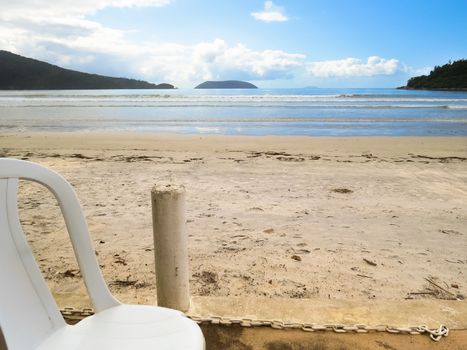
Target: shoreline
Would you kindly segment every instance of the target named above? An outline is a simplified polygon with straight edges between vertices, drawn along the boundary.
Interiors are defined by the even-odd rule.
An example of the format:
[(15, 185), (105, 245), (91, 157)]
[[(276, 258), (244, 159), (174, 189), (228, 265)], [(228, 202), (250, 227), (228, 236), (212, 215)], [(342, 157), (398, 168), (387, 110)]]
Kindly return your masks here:
[[(103, 274), (115, 295), (124, 302), (155, 303), (155, 286), (150, 199), (150, 190), (155, 183), (184, 184), (187, 189), (187, 224), (190, 265), (190, 287), (193, 295), (220, 297), (271, 297), (362, 300), (444, 299), (450, 296), (433, 289), (426, 278), (446, 287), (456, 295), (467, 295), (467, 276), (464, 271), (466, 249), (467, 139), (462, 137), (336, 137), (180, 135), (127, 133), (54, 133), (0, 134), (0, 153), (4, 156), (28, 159), (56, 170), (72, 183), (82, 203)], [(23, 226), (46, 279), (61, 306), (87, 307), (85, 292), (60, 215), (50, 194), (35, 185), (21, 185), (19, 199)]]
[[(467, 138), (463, 136), (349, 136), (317, 136), (295, 135), (263, 135), (259, 136), (247, 135), (190, 134), (121, 131), (117, 132), (83, 131), (73, 132), (38, 132), (0, 132), (0, 147), (31, 146), (40, 147), (45, 139), (53, 147), (58, 147), (92, 149), (101, 145), (117, 147), (117, 144), (122, 146), (141, 145), (154, 148), (168, 143), (165, 148), (176, 147), (182, 147), (190, 151), (193, 142), (199, 147), (221, 147), (237, 145), (243, 149), (258, 146), (262, 147), (285, 148), (297, 150), (303, 150), (303, 148), (316, 147), (321, 149), (330, 148), (334, 150), (340, 147), (347, 147), (339, 151), (357, 151), (371, 145), (375, 149), (388, 150), (387, 141), (398, 141), (398, 145), (391, 144), (391, 148), (395, 147), (402, 153), (404, 148), (412, 146), (416, 147), (421, 146), (430, 151), (444, 149), (449, 152), (462, 153), (467, 150)], [(453, 149), (450, 145), (454, 145), (461, 149)], [(85, 146), (82, 142), (84, 137), (87, 141)], [(429, 145), (433, 141), (437, 141), (436, 145)], [(61, 141), (67, 141), (61, 145)], [(409, 154), (410, 150), (405, 149)]]

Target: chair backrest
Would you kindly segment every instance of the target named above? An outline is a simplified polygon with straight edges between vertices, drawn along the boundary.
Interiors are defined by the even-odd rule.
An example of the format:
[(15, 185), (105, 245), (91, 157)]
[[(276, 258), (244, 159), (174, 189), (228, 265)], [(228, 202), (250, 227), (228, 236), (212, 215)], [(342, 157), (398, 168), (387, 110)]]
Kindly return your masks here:
[(54, 194), (62, 211), (80, 269), (90, 297), (94, 307), (97, 312), (119, 304), (110, 293), (99, 268), (81, 207), (74, 191), (69, 183), (62, 177), (53, 171), (31, 162), (2, 158), (0, 162), (0, 325), (8, 345), (15, 349), (31, 349), (53, 330), (65, 325), (64, 321), (48, 287), (44, 280), (23, 232), (19, 220), (17, 206), (17, 191), (19, 179), (27, 179), (44, 185)]

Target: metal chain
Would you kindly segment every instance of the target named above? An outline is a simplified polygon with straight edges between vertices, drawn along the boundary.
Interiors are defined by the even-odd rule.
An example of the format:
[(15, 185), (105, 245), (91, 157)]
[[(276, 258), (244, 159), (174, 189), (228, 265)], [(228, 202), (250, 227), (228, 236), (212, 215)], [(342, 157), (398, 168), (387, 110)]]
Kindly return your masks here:
[[(306, 332), (327, 331), (332, 331), (336, 333), (351, 333), (387, 332), (394, 334), (408, 334), (412, 335), (429, 334), (431, 339), (437, 342), (449, 334), (448, 326), (442, 325), (437, 329), (431, 329), (426, 326), (396, 327), (385, 325), (380, 325), (370, 326), (362, 324), (349, 325), (339, 324), (292, 323), (277, 320), (268, 320), (244, 318), (232, 318), (217, 316), (203, 317), (192, 315), (186, 315), (191, 319), (199, 324), (228, 325), (239, 325), (243, 327), (270, 327), (276, 329), (298, 329)], [(94, 314), (93, 309), (85, 309), (79, 310), (68, 307), (60, 310), (64, 318), (71, 321), (77, 321)]]
[(430, 334), (430, 338), (435, 341), (438, 341), (444, 337), (448, 336), (449, 330), (447, 326), (442, 325), (437, 329), (431, 329), (426, 326), (396, 327), (385, 325), (370, 326), (361, 324), (352, 325), (336, 324), (293, 323), (289, 323), (277, 320), (236, 319), (216, 316), (206, 317), (200, 317), (192, 315), (187, 316), (199, 324), (208, 323), (218, 325), (229, 325), (238, 324), (243, 327), (266, 326), (277, 329), (299, 329), (306, 332), (325, 331), (332, 331), (338, 333), (346, 333), (353, 332), (358, 333), (381, 332), (387, 332), (395, 334), (403, 334), (418, 335), (426, 333)]

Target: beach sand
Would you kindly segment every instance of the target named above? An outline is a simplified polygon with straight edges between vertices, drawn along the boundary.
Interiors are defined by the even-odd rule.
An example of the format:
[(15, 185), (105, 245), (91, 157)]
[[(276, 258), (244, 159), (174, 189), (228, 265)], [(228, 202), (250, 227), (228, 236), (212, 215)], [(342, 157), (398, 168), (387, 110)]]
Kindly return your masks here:
[[(31, 133), (27, 134), (0, 134), (0, 156), (28, 159), (56, 170), (72, 183), (82, 203), (101, 267), (113, 293), (124, 302), (154, 304), (156, 299), (150, 197), (150, 191), (155, 183), (184, 184), (187, 190), (187, 229), (189, 237), (190, 285), (192, 295), (227, 296), (256, 296), (298, 298), (401, 300), (405, 298), (462, 298), (467, 292), (467, 138), (440, 138), (371, 137), (359, 138), (190, 136), (120, 133)], [(20, 211), (23, 227), (46, 279), (61, 306), (84, 307), (88, 305), (86, 294), (57, 205), (50, 194), (38, 185), (22, 182), (20, 189)]]

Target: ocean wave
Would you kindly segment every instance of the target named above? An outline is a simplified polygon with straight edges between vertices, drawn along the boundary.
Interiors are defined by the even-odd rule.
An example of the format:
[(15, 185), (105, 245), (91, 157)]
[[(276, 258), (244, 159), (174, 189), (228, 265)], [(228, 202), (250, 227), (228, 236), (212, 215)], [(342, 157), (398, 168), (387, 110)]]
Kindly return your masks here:
[[(150, 119), (132, 118), (132, 120), (115, 118), (104, 118), (106, 119), (79, 117), (62, 121), (68, 125), (81, 124), (126, 124), (149, 125), (203, 125), (204, 128), (217, 127), (213, 125), (238, 124), (335, 124), (343, 123), (347, 124), (358, 123), (376, 124), (387, 123), (448, 123), (467, 124), (467, 118), (461, 118), (457, 119), (453, 118), (395, 118), (387, 117), (383, 118), (369, 117), (329, 117), (325, 118), (321, 117), (277, 117), (221, 118), (212, 117), (196, 118), (186, 118), (182, 117), (178, 118), (155, 119)], [(2, 127), (6, 127), (15, 124), (45, 124), (51, 122), (55, 125), (60, 125), (61, 121), (54, 119), (42, 120), (20, 119), (13, 119), (10, 124), (3, 120)]]
[(196, 103), (225, 103), (230, 102), (234, 103), (279, 102), (287, 103), (326, 102), (346, 102), (353, 101), (355, 102), (382, 103), (386, 102), (391, 103), (411, 102), (416, 103), (421, 102), (444, 103), (467, 103), (467, 98), (462, 98), (428, 97), (417, 95), (373, 94), (339, 94), (317, 95), (273, 95), (269, 94), (257, 95), (190, 95), (168, 94), (125, 94), (121, 95), (115, 94), (78, 94), (74, 95), (64, 94), (28, 94), (24, 95), (18, 94), (0, 94), (0, 104), (6, 104), (10, 102), (26, 102), (30, 101), (47, 103), (52, 101), (59, 102), (79, 103), (102, 102), (132, 102), (136, 103), (145, 102), (164, 102), (168, 101), (173, 102)]
[(281, 110), (287, 109), (294, 110), (302, 109), (317, 110), (359, 110), (424, 109), (467, 110), (467, 98), (451, 98), (429, 97), (413, 94), (368, 94), (364, 93), (295, 95), (273, 94), (249, 95), (208, 95), (169, 93), (111, 93), (107, 92), (79, 93), (48, 92), (44, 93), (10, 93), (0, 94), (0, 108), (131, 108), (178, 108), (182, 109), (191, 108), (223, 108), (227, 109), (240, 108), (276, 109)]
[[(467, 119), (453, 119), (431, 118), (402, 118), (398, 119), (394, 118), (308, 118), (305, 117), (301, 118), (255, 118), (239, 119), (234, 118), (222, 119), (218, 118), (194, 119), (179, 119), (157, 120), (131, 120), (131, 123), (148, 124), (178, 124), (182, 125), (189, 124), (270, 124), (322, 124), (331, 123), (329, 124), (344, 123), (348, 124), (357, 123), (369, 123), (367, 124), (380, 123), (450, 123), (467, 124)], [(113, 120), (110, 122), (120, 122), (117, 120)]]
[(421, 104), (398, 104), (377, 105), (355, 104), (268, 104), (264, 103), (260, 104), (253, 104), (237, 103), (233, 104), (205, 103), (151, 103), (101, 103), (104, 101), (96, 101), (95, 103), (67, 104), (62, 104), (58, 103), (52, 104), (12, 104), (0, 105), (0, 108), (189, 108), (193, 107), (204, 108), (265, 108), (288, 109), (454, 109), (458, 110), (463, 109), (467, 109), (467, 105), (443, 105)]

